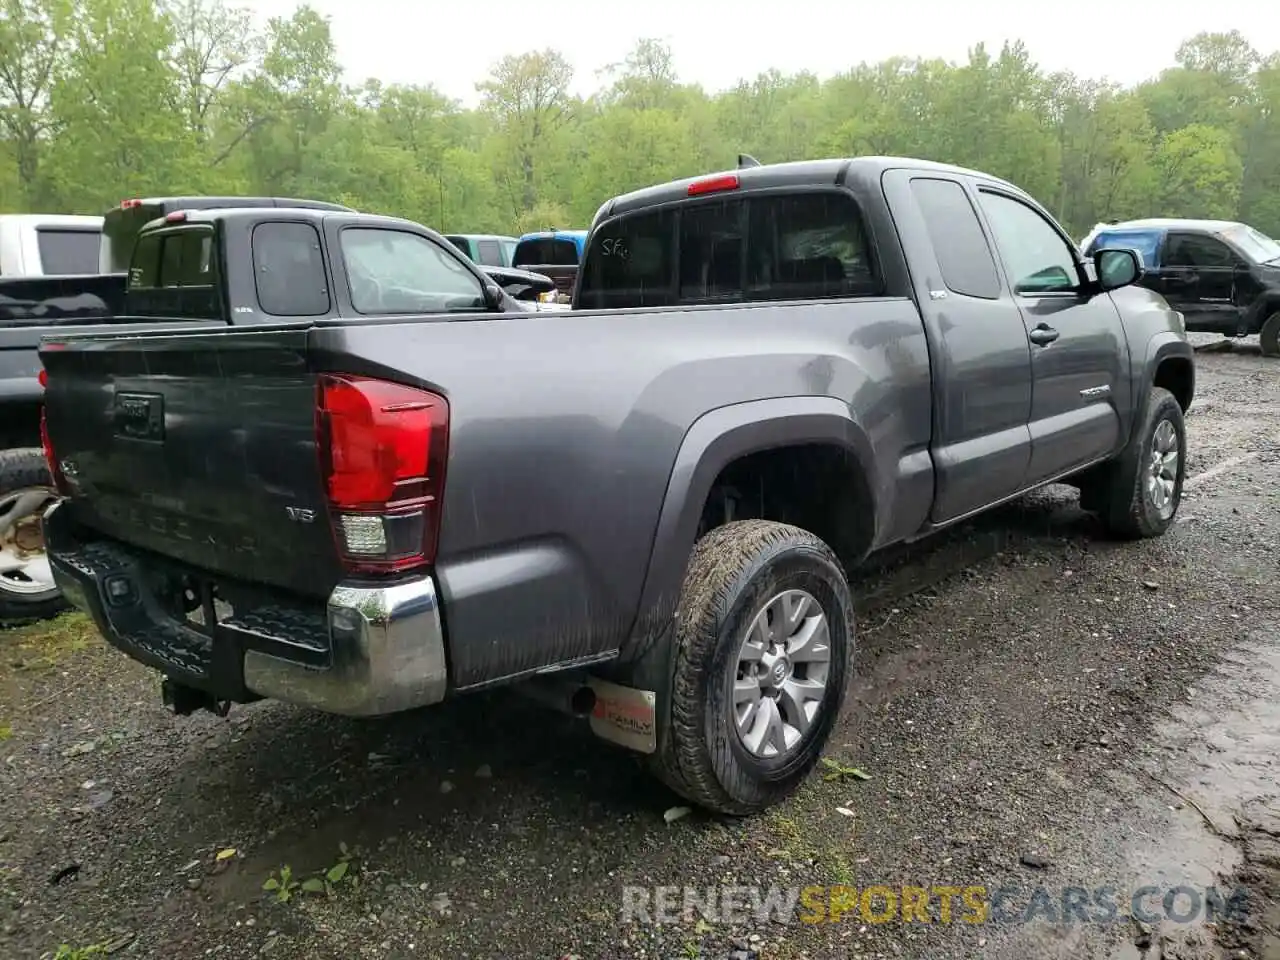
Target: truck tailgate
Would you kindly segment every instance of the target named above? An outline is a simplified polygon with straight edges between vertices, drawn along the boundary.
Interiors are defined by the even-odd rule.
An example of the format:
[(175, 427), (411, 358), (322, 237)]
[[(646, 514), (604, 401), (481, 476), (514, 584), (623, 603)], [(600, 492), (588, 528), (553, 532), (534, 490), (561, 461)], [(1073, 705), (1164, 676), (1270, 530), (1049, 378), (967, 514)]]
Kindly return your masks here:
[(71, 512), (76, 521), (118, 540), (207, 571), (316, 596), (325, 596), (340, 577), (342, 569), (327, 518), (325, 484), (318, 459), (316, 423), (317, 378), (307, 366), (307, 328), (242, 331), (224, 329), (196, 335), (157, 335), (123, 339), (75, 339), (45, 344), (40, 354), (48, 374), (46, 414), (51, 445), (71, 493)]

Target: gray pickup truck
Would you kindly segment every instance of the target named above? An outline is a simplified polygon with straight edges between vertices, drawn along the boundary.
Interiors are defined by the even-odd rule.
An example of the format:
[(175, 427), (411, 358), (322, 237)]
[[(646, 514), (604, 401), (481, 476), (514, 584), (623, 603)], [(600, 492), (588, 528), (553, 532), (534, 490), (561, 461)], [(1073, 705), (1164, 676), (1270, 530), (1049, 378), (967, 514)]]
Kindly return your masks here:
[(390, 714), (505, 684), (588, 718), (596, 734), (637, 751), (675, 791), (712, 810), (748, 815), (791, 792), (817, 761), (842, 705), (856, 637), (847, 571), (881, 548), (922, 537), (1052, 481), (1076, 485), (1109, 534), (1132, 539), (1165, 533), (1177, 512), (1186, 461), (1183, 415), (1194, 397), (1194, 361), (1178, 316), (1159, 295), (1135, 285), (1141, 269), (1132, 250), (1104, 249), (1089, 263), (1041, 207), (1014, 186), (981, 173), (907, 159), (865, 158), (754, 167), (645, 189), (605, 203), (591, 230), (571, 312), (513, 315), (485, 296), (479, 276), (422, 295), (476, 305), (454, 315), (410, 316), (349, 278), (354, 257), (367, 246), (330, 213), (311, 212), (335, 300), (353, 308), (324, 314), (311, 291), (291, 309), (238, 329), (46, 339), (46, 447), (63, 498), (44, 518), (53, 570), (66, 595), (92, 615), (108, 642), (165, 674), (164, 697), (177, 714), (269, 697), (349, 716)]
[[(346, 214), (344, 229), (364, 216), (349, 208), (322, 201), (281, 198), (209, 197), (128, 198), (102, 218), (74, 218), (101, 222), (92, 234), (78, 225), (80, 239), (69, 249), (40, 241), (51, 252), (77, 256), (83, 268), (87, 242), (103, 274), (0, 279), (0, 624), (52, 616), (66, 606), (48, 567), (39, 517), (54, 495), (38, 437), (42, 396), (37, 349), (43, 337), (110, 331), (116, 336), (165, 327), (254, 324), (280, 313), (255, 307), (279, 296), (272, 288), (294, 284), (293, 297), (304, 297), (307, 283), (317, 290), (326, 286), (326, 268), (296, 238), (314, 230), (313, 224), (290, 225), (298, 209)], [(422, 260), (424, 250), (438, 249), (428, 230), (400, 220), (403, 229), (416, 235), (374, 255), (370, 268), (380, 290), (392, 297), (405, 274), (412, 276), (449, 262), (460, 270), (463, 256), (452, 244), (439, 259)], [(494, 305), (506, 310), (556, 310), (537, 298), (556, 289), (552, 279), (510, 267), (480, 266)], [(402, 309), (422, 314), (440, 303), (434, 298), (404, 300)], [(329, 313), (340, 316), (342, 306), (334, 299)], [(0, 217), (0, 242), (7, 222)]]

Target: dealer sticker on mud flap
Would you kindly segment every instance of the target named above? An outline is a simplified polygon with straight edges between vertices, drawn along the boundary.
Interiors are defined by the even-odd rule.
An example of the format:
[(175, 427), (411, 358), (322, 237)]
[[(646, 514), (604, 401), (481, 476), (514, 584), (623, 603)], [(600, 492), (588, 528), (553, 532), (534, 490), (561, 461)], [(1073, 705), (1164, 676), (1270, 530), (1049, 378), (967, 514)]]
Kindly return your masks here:
[(642, 753), (653, 753), (656, 749), (656, 694), (652, 691), (638, 690), (593, 677), (588, 681), (595, 694), (596, 700), (589, 722), (593, 733), (603, 739)]

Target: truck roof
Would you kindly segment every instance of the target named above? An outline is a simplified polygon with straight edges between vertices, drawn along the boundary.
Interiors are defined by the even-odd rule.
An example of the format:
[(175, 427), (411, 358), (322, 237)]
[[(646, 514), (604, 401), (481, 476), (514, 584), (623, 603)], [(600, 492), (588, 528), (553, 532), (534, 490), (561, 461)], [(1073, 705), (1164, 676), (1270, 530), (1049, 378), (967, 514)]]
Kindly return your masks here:
[(180, 209), (198, 209), (219, 207), (320, 209), (334, 211), (348, 211), (352, 208), (331, 202), (305, 199), (271, 197), (217, 196), (169, 196), (165, 197), (131, 198), (121, 201), (120, 208), (125, 210), (136, 207), (157, 206), (171, 210)]
[(459, 238), (470, 239), (479, 241), (486, 240), (509, 241), (515, 242), (516, 238), (508, 235), (484, 234), (462, 233), (451, 233), (443, 235), (448, 239)]
[(556, 230), (535, 231), (526, 233), (520, 236), (520, 243), (528, 240), (551, 239), (561, 238), (575, 240), (584, 239), (589, 231), (580, 229), (572, 230)]
[[(171, 221), (164, 217), (153, 219), (146, 224), (145, 229), (180, 223), (203, 223), (230, 222), (251, 219), (261, 219), (265, 216), (277, 219), (283, 216), (293, 220), (320, 222), (333, 213), (357, 213), (349, 208), (334, 205), (326, 207), (281, 207), (241, 206), (181, 209), (168, 215), (173, 216), (179, 212), (184, 215), (180, 221)], [(415, 230), (423, 229), (421, 225), (406, 219), (374, 214), (359, 213), (362, 222), (383, 223), (389, 226), (411, 227)]]
[(1245, 224), (1234, 221), (1180, 218), (1147, 218), (1108, 224), (1098, 230), (1097, 233), (1138, 229), (1167, 230), (1201, 230), (1209, 232), (1218, 232), (1240, 228)]
[(750, 190), (788, 186), (814, 186), (832, 184), (849, 176), (867, 181), (877, 180), (884, 171), (905, 166), (951, 174), (979, 177), (989, 182), (999, 183), (1021, 193), (1016, 186), (985, 173), (953, 165), (913, 158), (885, 156), (866, 156), (853, 158), (834, 158), (798, 161), (723, 170), (640, 189), (614, 198), (602, 206), (596, 216), (596, 220), (651, 206), (688, 198), (690, 184), (721, 178), (736, 177), (740, 189)]
[(103, 221), (102, 216), (48, 214), (5, 214), (0, 216), (0, 222), (18, 226), (93, 229), (100, 229)]

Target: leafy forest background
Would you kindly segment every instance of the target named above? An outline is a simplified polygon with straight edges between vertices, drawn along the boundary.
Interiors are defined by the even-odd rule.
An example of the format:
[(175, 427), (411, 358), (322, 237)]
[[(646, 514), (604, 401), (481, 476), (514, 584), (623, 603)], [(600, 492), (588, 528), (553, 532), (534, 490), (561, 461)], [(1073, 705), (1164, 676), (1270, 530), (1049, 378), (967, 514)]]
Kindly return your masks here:
[(895, 154), (963, 164), (1007, 178), (1034, 194), (1078, 236), (1101, 219), (1156, 215), (1241, 219), (1272, 235), (1280, 234), (1280, 54), (1255, 51), (1240, 33), (1200, 34), (1181, 44), (1169, 69), (1134, 88), (1037, 68), (1021, 44), (1006, 45), (997, 55), (977, 46), (964, 63), (900, 58), (856, 66), (830, 79), (767, 72), (719, 94), (679, 82), (667, 46), (642, 39), (625, 61), (603, 72), (596, 93), (585, 99), (571, 95), (574, 68), (554, 49), (503, 58), (479, 86), (480, 106), (468, 110), (430, 85), (345, 84), (328, 21), (307, 5), (255, 32), (250, 11), (215, 0), (0, 0), (0, 211), (101, 213), (129, 195), (262, 194), (336, 200), (363, 210), (407, 217), (449, 232), (519, 233), (527, 229), (585, 227), (603, 200), (632, 188), (732, 166), (740, 151), (766, 162), (837, 155)]

